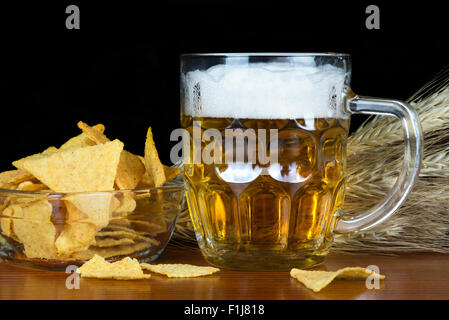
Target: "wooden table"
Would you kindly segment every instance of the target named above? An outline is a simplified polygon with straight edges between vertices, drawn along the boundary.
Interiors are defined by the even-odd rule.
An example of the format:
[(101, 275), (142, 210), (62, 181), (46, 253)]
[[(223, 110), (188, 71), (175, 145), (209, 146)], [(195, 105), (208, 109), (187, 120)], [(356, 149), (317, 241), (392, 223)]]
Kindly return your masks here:
[[(377, 265), (386, 278), (380, 285), (380, 289), (367, 289), (364, 281), (337, 280), (317, 294), (290, 277), (288, 272), (247, 272), (223, 270), (216, 274), (201, 278), (170, 279), (163, 276), (154, 275), (150, 280), (128, 281), (81, 279), (79, 290), (66, 288), (67, 274), (61, 271), (49, 271), (24, 267), (0, 262), (0, 299), (127, 299), (262, 299), (270, 300), (275, 299), (441, 299), (449, 299), (449, 255), (424, 254), (406, 254), (398, 256), (374, 255), (356, 255), (330, 254), (321, 269), (333, 270), (347, 266), (360, 266)], [(187, 263), (201, 265), (207, 265), (198, 251), (169, 248), (159, 258), (159, 263)]]

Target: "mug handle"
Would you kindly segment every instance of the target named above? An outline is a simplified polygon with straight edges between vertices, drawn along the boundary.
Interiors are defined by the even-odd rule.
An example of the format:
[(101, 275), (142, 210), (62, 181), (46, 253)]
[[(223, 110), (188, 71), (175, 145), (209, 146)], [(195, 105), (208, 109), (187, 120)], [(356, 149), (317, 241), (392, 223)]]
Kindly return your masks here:
[(347, 95), (346, 102), (347, 111), (352, 114), (364, 114), (393, 116), (401, 120), (403, 129), (405, 144), (405, 150), (403, 167), (393, 187), (384, 200), (364, 213), (355, 216), (345, 217), (343, 212), (338, 213), (340, 217), (336, 224), (334, 231), (337, 233), (349, 233), (357, 231), (364, 231), (374, 227), (388, 219), (402, 204), (410, 192), (419, 174), (422, 158), (423, 143), (422, 130), (418, 115), (414, 109), (408, 104), (401, 101), (359, 96), (350, 91)]

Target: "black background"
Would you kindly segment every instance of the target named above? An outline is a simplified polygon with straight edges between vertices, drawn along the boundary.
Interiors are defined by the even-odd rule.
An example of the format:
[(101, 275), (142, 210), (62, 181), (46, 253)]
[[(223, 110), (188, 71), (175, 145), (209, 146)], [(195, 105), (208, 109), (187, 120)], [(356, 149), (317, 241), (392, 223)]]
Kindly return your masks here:
[[(204, 52), (343, 52), (352, 54), (353, 70), (352, 89), (362, 95), (406, 99), (416, 91), (449, 63), (449, 6), (447, 2), (376, 1), (339, 2), (307, 1), (194, 1), (135, 2), (85, 1), (53, 1), (1, 3), (1, 75), (4, 81), (1, 89), (2, 113), (0, 130), (1, 138), (1, 158), (0, 169), (9, 170), (11, 161), (43, 150), (50, 145), (59, 146), (69, 138), (79, 133), (76, 122), (82, 120), (92, 125), (100, 122), (105, 124), (108, 137), (121, 139), (129, 151), (139, 154), (143, 153), (146, 129), (151, 124), (162, 161), (169, 165), (169, 150), (174, 143), (169, 141), (170, 132), (179, 126), (179, 57), (181, 53)], [(367, 30), (365, 26), (366, 8), (370, 3), (380, 7), (380, 30)], [(80, 7), (80, 30), (69, 30), (65, 28), (66, 8), (71, 3)], [(355, 118), (352, 124), (354, 129), (363, 119)]]

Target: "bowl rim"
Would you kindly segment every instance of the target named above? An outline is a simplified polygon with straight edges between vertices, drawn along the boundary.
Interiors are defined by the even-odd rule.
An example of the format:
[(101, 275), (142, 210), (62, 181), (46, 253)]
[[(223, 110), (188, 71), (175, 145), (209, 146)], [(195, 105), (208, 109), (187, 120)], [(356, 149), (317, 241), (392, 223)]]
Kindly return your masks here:
[(140, 194), (158, 192), (156, 191), (161, 190), (164, 192), (174, 192), (185, 191), (185, 187), (183, 182), (179, 181), (175, 181), (170, 184), (159, 187), (151, 187), (128, 189), (115, 190), (95, 191), (73, 192), (58, 192), (45, 190), (35, 191), (29, 191), (9, 189), (0, 188), (0, 196), (3, 194), (29, 196), (45, 196), (51, 198), (57, 198), (64, 197), (69, 195), (90, 196), (96, 196), (114, 195), (121, 194), (129, 192)]

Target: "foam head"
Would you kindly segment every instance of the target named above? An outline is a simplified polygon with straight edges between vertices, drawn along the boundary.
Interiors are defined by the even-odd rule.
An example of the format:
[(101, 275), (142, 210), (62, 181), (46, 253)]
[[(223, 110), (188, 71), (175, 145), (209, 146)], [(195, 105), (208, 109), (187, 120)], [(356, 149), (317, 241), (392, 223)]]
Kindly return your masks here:
[(295, 64), (277, 63), (219, 64), (204, 71), (197, 70), (189, 72), (183, 75), (184, 92), (184, 114), (195, 117), (232, 118), (249, 119), (290, 119), (313, 118), (346, 118), (341, 105), (345, 76), (344, 70), (330, 65), (316, 65), (312, 57)]

